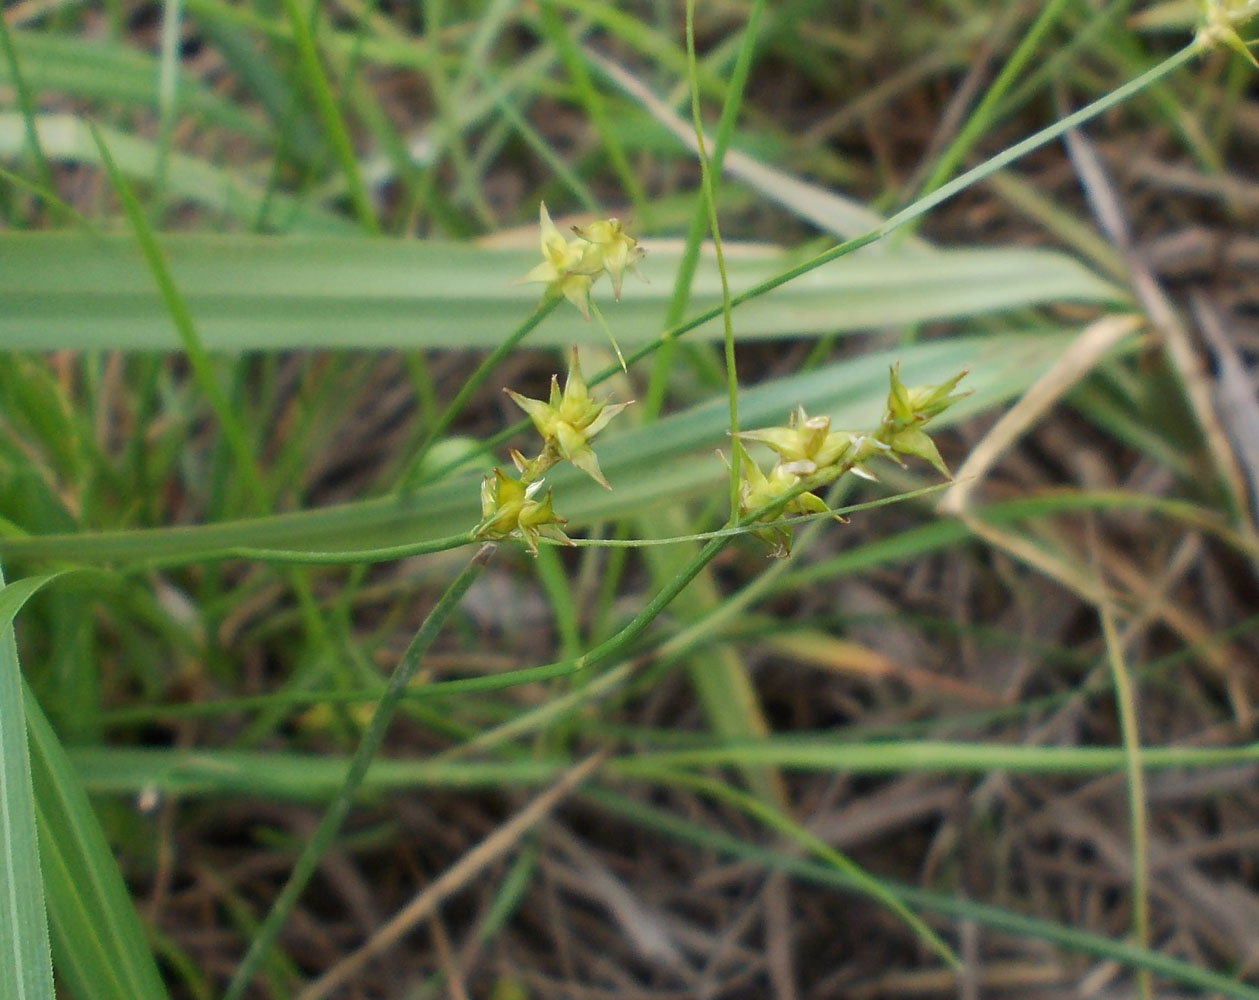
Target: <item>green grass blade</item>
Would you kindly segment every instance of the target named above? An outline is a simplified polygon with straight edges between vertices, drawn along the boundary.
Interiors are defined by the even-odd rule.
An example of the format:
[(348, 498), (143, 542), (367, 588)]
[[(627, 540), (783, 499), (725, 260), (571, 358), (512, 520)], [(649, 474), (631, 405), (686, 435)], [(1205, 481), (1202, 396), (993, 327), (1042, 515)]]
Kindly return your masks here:
[(17, 1000), (50, 1000), (53, 996), (52, 964), (37, 832), (35, 801), (27, 739), (27, 724), (23, 707), (21, 674), (13, 627), (13, 616), (31, 590), (31, 586), (6, 585), (0, 571), (0, 996)]
[(313, 97), (326, 133), (341, 168), (350, 199), (360, 223), (368, 233), (377, 233), (380, 228), (370, 196), (363, 181), (351, 138), (336, 102), (328, 76), (320, 59), (313, 33), (307, 19), (318, 17), (319, 6), (310, 7), (310, 14), (295, 0), (281, 0), (293, 37), (303, 79)]
[(49, 918), (57, 971), (78, 1000), (159, 1000), (167, 995), (116, 862), (73, 766), (35, 699), (27, 688), (25, 698)]
[[(736, 363), (730, 285), (716, 204), (716, 178), (707, 150), (702, 118), (695, 48), (694, 15), (695, 0), (686, 0), (686, 34), (692, 117), (701, 172), (701, 182), (721, 290), (721, 312), (729, 420), (728, 431), (734, 437), (739, 433), (739, 387)], [(729, 473), (730, 524), (737, 520), (741, 473), (737, 462), (731, 462)], [(754, 36), (755, 25), (749, 25), (748, 32)]]
[(191, 367), (195, 380), (216, 416), (235, 463), (235, 471), (242, 479), (260, 510), (268, 508), (267, 493), (244, 432), (227, 397), (219, 385), (211, 361), (155, 236), (148, 225), (142, 207), (115, 164), (103, 139), (94, 131), (102, 161), (121, 200), (153, 280), (157, 286), (163, 306), (179, 336), (180, 345)]
[[(40, 183), (47, 191), (55, 191), (56, 186), (49, 163), (39, 142), (33, 94), (22, 72), (13, 42), (13, 35), (5, 19), (0, 18), (0, 51), (3, 55), (3, 66), (12, 82), (23, 121), (27, 150), (34, 160)], [(53, 207), (58, 207), (58, 203), (52, 202)]]
[[(259, 105), (270, 125), (270, 129), (260, 129), (260, 136), (274, 147), (273, 155), (282, 160), (292, 160), (308, 171), (321, 157), (324, 147), (317, 120), (312, 111), (295, 93), (284, 71), (283, 56), (277, 52), (280, 46), (260, 45), (256, 36), (230, 20), (212, 16), (200, 16), (197, 21), (204, 36), (224, 60), (226, 65), (240, 79), (240, 85)], [(352, 220), (344, 219), (346, 231), (362, 231)], [(193, 0), (189, 9), (198, 6)], [(275, 183), (275, 170), (273, 165), (272, 176)]]
[(663, 784), (676, 784), (737, 808), (768, 828), (794, 842), (844, 875), (858, 890), (886, 907), (910, 929), (922, 944), (955, 970), (962, 969), (962, 963), (954, 951), (915, 913), (883, 885), (882, 881), (800, 825), (783, 810), (759, 798), (740, 791), (717, 779), (661, 769), (651, 777)]
[[(492, 349), (538, 307), (538, 286), (512, 284), (537, 262), (537, 250), (501, 251), (460, 243), (317, 237), (289, 240), (254, 236), (163, 234), (162, 254), (207, 350), (232, 352), (343, 347), (407, 349), (451, 347)], [(782, 287), (742, 302), (734, 311), (739, 340), (833, 333), (928, 322), (1067, 301), (1106, 305), (1125, 302), (1128, 294), (1063, 254), (1042, 250), (1006, 249), (855, 254), (799, 276)], [(0, 233), (0, 297), (8, 306), (0, 316), (0, 345), (10, 349), (177, 350), (181, 342), (144, 262), (126, 237), (90, 237), (82, 233)], [(627, 281), (621, 302), (607, 305), (608, 318), (623, 346), (656, 342), (682, 248), (653, 244), (641, 267), (650, 283)], [(773, 248), (727, 246), (727, 267), (735, 299), (781, 274), (794, 260)], [(529, 335), (533, 345), (604, 344), (604, 332), (565, 306)], [(693, 283), (693, 307), (699, 313), (720, 306), (720, 278), (706, 255)], [(718, 309), (713, 318), (686, 336), (716, 340), (723, 334)], [(174, 190), (179, 172), (173, 159), (170, 180)]]
[[(406, 497), (389, 497), (270, 517), (197, 526), (111, 533), (0, 538), (0, 552), (12, 557), (68, 560), (72, 562), (182, 560), (241, 547), (326, 550), (365, 549), (441, 537), (457, 526), (473, 527), (480, 519), (477, 477), (458, 476), (421, 486)], [(1023, 390), (1070, 340), (1070, 333), (1015, 335), (928, 342), (827, 367), (743, 390), (740, 407), (747, 426), (776, 426), (797, 403), (813, 414), (830, 414), (835, 426), (863, 426), (883, 412), (888, 365), (899, 358), (907, 384), (931, 382), (940, 372), (972, 367), (968, 382), (975, 395), (940, 417), (937, 427), (996, 404)], [(654, 425), (600, 438), (600, 462), (615, 490), (606, 491), (578, 471), (556, 468), (548, 478), (572, 527), (634, 514), (665, 502), (674, 503), (710, 492), (725, 481), (726, 470), (712, 451), (727, 444), (725, 397), (667, 417)]]
[(928, 194), (943, 184), (977, 141), (984, 129), (991, 126), (998, 106), (1014, 82), (1020, 75), (1046, 32), (1060, 16), (1066, 0), (1050, 0), (1043, 7), (1026, 34), (991, 84), (945, 151), (941, 154), (922, 186), (920, 194)]
[[(181, 750), (92, 746), (68, 751), (86, 788), (95, 795), (133, 795), (145, 788), (188, 798), (242, 795), (301, 802), (326, 802), (343, 786), (349, 763), (344, 756), (319, 756), (297, 753), (203, 749)], [(572, 761), (556, 758), (475, 761), (423, 759), (376, 759), (369, 768), (359, 790), (365, 794), (404, 788), (437, 788), (468, 789), (535, 786), (550, 781)], [(377, 697), (379, 692), (362, 692), (365, 698)]]
[(604, 99), (594, 86), (587, 68), (569, 27), (557, 11), (554, 0), (542, 0), (539, 7), (541, 25), (559, 54), (587, 117), (599, 137), (599, 143), (632, 206), (636, 215), (645, 222), (649, 217), (650, 203), (621, 143), (619, 135), (609, 116)]
[(165, 188), (176, 118), (179, 76), (178, 70), (181, 27), (183, 19), (183, 0), (167, 0), (162, 9), (158, 86), (158, 104), (159, 116), (157, 149), (158, 155), (152, 180), (152, 202), (151, 213), (158, 218), (166, 197)]
[[(832, 731), (728, 745), (693, 746), (608, 758), (606, 772), (641, 781), (659, 775), (663, 769), (696, 771), (747, 762), (800, 771), (868, 775), (920, 773), (972, 775), (1002, 770), (1019, 774), (1091, 776), (1122, 772), (1127, 764), (1123, 746), (1063, 747), (907, 739), (837, 742)], [(67, 750), (77, 777), (91, 793), (101, 795), (135, 795), (148, 788), (189, 799), (245, 795), (305, 802), (326, 801), (343, 786), (350, 762), (346, 756), (287, 752), (94, 746)], [(481, 760), (380, 758), (374, 761), (358, 787), (361, 794), (396, 792), (427, 788), (472, 789), (514, 784), (529, 786), (547, 783), (572, 763), (571, 758), (529, 757)], [(1259, 762), (1259, 743), (1233, 747), (1143, 746), (1141, 763), (1149, 771), (1222, 768)], [(312, 695), (303, 701), (344, 702), (338, 695)], [(348, 692), (348, 696), (360, 701), (378, 696), (378, 692)], [(428, 687), (408, 691), (407, 698), (428, 696)], [(243, 706), (237, 700), (224, 705), (221, 711), (239, 711)]]
[[(1124, 747), (1065, 747), (903, 740), (862, 743), (838, 743), (828, 734), (768, 739), (741, 744), (643, 754), (632, 766), (703, 767), (744, 764), (782, 767), (790, 770), (878, 774), (912, 772), (919, 773), (986, 773), (996, 771), (1048, 774), (1082, 774), (1124, 770), (1129, 760)], [(1213, 748), (1177, 747), (1142, 747), (1142, 765), (1149, 769), (1172, 767), (1208, 767), (1259, 761), (1259, 742), (1241, 746)]]
[(975, 167), (917, 200), (887, 220), (880, 232), (885, 235), (921, 216), (982, 179), (1006, 166), (1030, 152), (1061, 136), (1147, 88), (1187, 63), (1201, 52), (1202, 47), (1196, 40), (1142, 74), (1086, 106), (1062, 118), (1021, 141), (1012, 145)]
[[(1122, 741), (1125, 753), (1132, 865), (1132, 931), (1137, 945), (1148, 948), (1150, 944), (1148, 817), (1149, 810), (1143, 766), (1137, 690), (1126, 661), (1123, 644), (1100, 566), (1095, 521), (1089, 520), (1089, 540), (1092, 553), (1092, 570), (1102, 597), (1097, 607), (1114, 688)], [(1152, 1000), (1153, 986), (1147, 969), (1138, 976), (1138, 994), (1141, 1000)]]

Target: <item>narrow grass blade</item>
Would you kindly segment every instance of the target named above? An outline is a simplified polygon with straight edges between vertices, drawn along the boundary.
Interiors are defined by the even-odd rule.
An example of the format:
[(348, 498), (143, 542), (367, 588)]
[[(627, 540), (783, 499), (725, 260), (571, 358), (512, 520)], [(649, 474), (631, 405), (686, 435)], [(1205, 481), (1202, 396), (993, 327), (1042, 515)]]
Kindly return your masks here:
[[(1060, 16), (1066, 0), (1048, 0), (1022, 40), (1006, 62), (953, 140), (937, 160), (922, 187), (920, 194), (930, 193), (944, 183), (986, 129), (992, 126), (999, 103), (1020, 75), (1047, 31)], [(910, 225), (909, 232), (917, 227)]]
[[(98, 795), (133, 795), (146, 788), (186, 798), (237, 795), (300, 802), (328, 801), (343, 785), (348, 769), (348, 758), (294, 753), (205, 749), (187, 750), (95, 746), (69, 750), (77, 772), (89, 791)], [(360, 788), (364, 792), (423, 787), (461, 789), (534, 786), (550, 780), (570, 761), (540, 758), (536, 759), (474, 761), (417, 759), (413, 760), (377, 759), (369, 768)], [(363, 692), (365, 700), (373, 695)]]
[(320, 58), (308, 18), (317, 18), (320, 7), (310, 8), (311, 13), (296, 0), (281, 0), (293, 37), (302, 77), (313, 98), (324, 126), (327, 137), (339, 162), (355, 213), (364, 229), (372, 234), (380, 231), (370, 196), (365, 186), (350, 136), (333, 94), (331, 82)]
[[(456, 476), (420, 487), (406, 497), (390, 497), (270, 517), (199, 526), (110, 533), (0, 539), (0, 552), (20, 558), (59, 558), (80, 562), (120, 559), (130, 561), (187, 559), (242, 546), (323, 550), (363, 549), (443, 536), (454, 526), (474, 526), (479, 519), (478, 485), (472, 476)], [(862, 426), (881, 413), (886, 396), (888, 365), (899, 358), (907, 384), (936, 381), (941, 373), (972, 367), (967, 381), (975, 395), (943, 415), (937, 427), (993, 405), (1024, 389), (1060, 352), (1070, 336), (1052, 333), (928, 342), (827, 367), (744, 390), (740, 397), (743, 420), (749, 426), (775, 426), (797, 403), (813, 414), (827, 414), (837, 427)], [(573, 527), (641, 512), (665, 501), (675, 503), (710, 491), (725, 480), (726, 470), (713, 451), (727, 444), (725, 399), (720, 397), (650, 425), (600, 440), (602, 470), (616, 488), (607, 492), (577, 470), (556, 469), (547, 479), (564, 498), (562, 511)]]
[[(1127, 773), (1132, 871), (1132, 929), (1136, 944), (1147, 949), (1150, 943), (1150, 903), (1149, 896), (1148, 805), (1143, 767), (1137, 690), (1127, 664), (1113, 605), (1107, 591), (1101, 564), (1095, 519), (1089, 518), (1087, 534), (1093, 572), (1101, 599), (1097, 605), (1108, 662), (1112, 675)], [(1153, 984), (1148, 970), (1143, 970), (1138, 979), (1138, 994), (1142, 1000), (1152, 1000)]]
[(922, 919), (884, 886), (882, 880), (866, 871), (846, 856), (801, 826), (782, 809), (732, 787), (719, 780), (702, 776), (662, 770), (653, 776), (654, 780), (691, 789), (739, 809), (768, 828), (794, 842), (847, 877), (858, 890), (886, 907), (912, 931), (921, 943), (955, 970), (963, 966), (955, 952)]
[(11, 593), (16, 585), (5, 586), (0, 572), (0, 599), (9, 609), (0, 609), (0, 997), (22, 1000), (50, 1000), (53, 996), (52, 966), (37, 834), (36, 813), (21, 689), (22, 683), (12, 619), (21, 602)]
[[(741, 744), (643, 754), (633, 766), (704, 767), (745, 764), (780, 767), (791, 770), (877, 774), (911, 772), (984, 773), (996, 771), (1050, 774), (1082, 774), (1124, 770), (1130, 760), (1124, 747), (1051, 747), (954, 742), (930, 740), (857, 743), (838, 743), (828, 734), (813, 734), (799, 737), (773, 738)], [(1142, 747), (1142, 765), (1149, 769), (1182, 766), (1206, 767), (1259, 761), (1259, 742), (1241, 746), (1214, 748), (1172, 747)]]
[(179, 342), (192, 370), (195, 380), (216, 416), (235, 463), (235, 472), (240, 476), (259, 508), (267, 509), (267, 493), (244, 432), (226, 395), (219, 385), (211, 361), (155, 236), (148, 225), (143, 209), (115, 164), (103, 139), (94, 132), (101, 159), (123, 205), (165, 310), (179, 337)]
[(602, 753), (596, 753), (568, 769), (557, 783), (536, 797), (463, 855), (459, 860), (435, 879), (373, 934), (363, 946), (346, 956), (331, 969), (296, 995), (298, 1000), (323, 1000), (360, 969), (371, 958), (385, 952), (436, 910), (443, 900), (467, 884), (493, 861), (516, 847), (521, 839), (579, 785), (586, 781), (604, 760)]
[[(727, 745), (715, 744), (609, 758), (606, 772), (638, 780), (654, 778), (668, 768), (675, 773), (747, 763), (793, 770), (872, 775), (913, 773), (984, 774), (1002, 770), (1022, 774), (1088, 776), (1123, 771), (1127, 761), (1122, 746), (1071, 747), (1029, 746), (904, 739), (837, 743), (833, 731)], [(248, 796), (310, 802), (325, 801), (343, 786), (350, 763), (346, 756), (212, 749), (135, 748), (96, 746), (67, 751), (81, 781), (95, 795), (133, 795), (149, 788), (188, 799)], [(440, 759), (376, 759), (359, 784), (359, 791), (376, 793), (431, 788), (470, 789), (505, 785), (534, 786), (549, 781), (572, 763), (562, 757), (473, 760), (448, 757)], [(1234, 747), (1142, 747), (1142, 766), (1149, 771), (1220, 768), (1259, 763), (1259, 743)], [(432, 687), (412, 690), (407, 697), (425, 697)], [(349, 692), (358, 701), (372, 698), (372, 692)], [(342, 701), (325, 693), (305, 700)], [(613, 687), (620, 677), (612, 677), (606, 687)], [(240, 709), (235, 701), (224, 708)]]
[(21, 69), (13, 41), (13, 33), (9, 30), (6, 19), (0, 18), (0, 51), (3, 55), (3, 64), (13, 85), (24, 126), (27, 149), (34, 160), (40, 183), (47, 191), (53, 191), (57, 188), (49, 164), (40, 145), (35, 120), (35, 106), (32, 92)]
[(919, 199), (887, 220), (880, 232), (886, 234), (925, 214), (931, 209), (1007, 165), (1133, 96), (1187, 63), (1201, 52), (1201, 45), (1195, 40), (1146, 72), (1073, 113), (1066, 116), (1006, 149)]
[(28, 687), (24, 690), (49, 918), (57, 970), (78, 1000), (159, 1000), (167, 995), (116, 861), (72, 764)]
[[(207, 350), (232, 351), (332, 348), (493, 348), (538, 307), (537, 287), (512, 283), (536, 264), (537, 250), (496, 250), (465, 243), (315, 237), (299, 240), (211, 234), (161, 235), (162, 252)], [(1127, 294), (1065, 255), (1043, 250), (1007, 249), (855, 254), (796, 277), (781, 288), (740, 303), (735, 310), (738, 339), (769, 339), (897, 326), (1069, 301), (1103, 305), (1126, 302)], [(0, 316), (0, 345), (10, 349), (175, 350), (181, 340), (144, 264), (125, 237), (94, 238), (76, 233), (0, 233), (0, 297), (8, 306)], [(622, 346), (655, 343), (683, 249), (677, 244), (653, 244), (641, 266), (650, 283), (627, 282), (621, 302), (608, 304), (606, 314)], [(774, 247), (727, 245), (726, 264), (735, 298), (797, 263)], [(530, 335), (534, 345), (604, 344), (605, 333), (565, 307)], [(703, 255), (691, 292), (696, 313), (720, 304), (720, 279), (709, 254)], [(721, 339), (719, 318), (687, 334), (688, 339)], [(168, 185), (172, 194), (181, 186), (178, 156), (172, 155)], [(210, 191), (223, 190), (218, 178), (199, 179)], [(21, 143), (20, 120), (12, 120), (13, 143)], [(49, 135), (40, 132), (46, 149), (55, 155)]]
[(557, 11), (553, 0), (543, 0), (539, 7), (541, 25), (560, 56), (580, 102), (599, 138), (599, 143), (637, 215), (641, 217), (648, 214), (650, 203), (621, 143), (619, 135), (608, 113), (605, 100), (595, 88), (581, 54), (568, 26)]

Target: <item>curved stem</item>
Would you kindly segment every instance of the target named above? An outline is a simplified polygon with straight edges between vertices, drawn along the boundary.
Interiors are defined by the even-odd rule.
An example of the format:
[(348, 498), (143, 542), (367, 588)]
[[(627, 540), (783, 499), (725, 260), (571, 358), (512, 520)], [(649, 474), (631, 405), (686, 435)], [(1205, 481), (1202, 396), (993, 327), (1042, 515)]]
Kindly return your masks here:
[[(732, 302), (716, 206), (716, 180), (708, 154), (700, 108), (698, 70), (695, 46), (694, 21), (695, 0), (687, 0), (685, 16), (687, 61), (690, 84), (692, 116), (701, 170), (704, 199), (707, 206), (708, 222), (712, 235), (722, 294), (721, 308), (729, 413), (729, 431), (732, 437), (737, 436), (739, 430), (738, 407), (738, 384), (732, 318)], [(738, 518), (740, 490), (740, 474), (736, 463), (730, 463), (730, 508), (729, 523), (734, 524)]]
[(228, 985), (224, 1000), (240, 1000), (257, 970), (270, 951), (303, 890), (346, 818), (370, 765), (380, 747), (394, 712), (427, 651), (460, 601), (488, 563), (497, 546), (488, 542), (480, 548), (434, 606), (400, 659), (351, 760), (341, 787), (298, 859), (289, 877)]

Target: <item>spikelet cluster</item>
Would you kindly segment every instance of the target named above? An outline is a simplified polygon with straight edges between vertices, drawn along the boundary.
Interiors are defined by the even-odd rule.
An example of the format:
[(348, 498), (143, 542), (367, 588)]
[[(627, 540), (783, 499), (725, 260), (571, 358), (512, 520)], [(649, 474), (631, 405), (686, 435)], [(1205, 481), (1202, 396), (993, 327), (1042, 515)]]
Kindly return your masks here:
[(505, 390), (512, 400), (526, 412), (544, 442), (537, 456), (529, 459), (515, 449), (510, 454), (517, 473), (514, 477), (497, 468), (481, 484), (481, 520), (475, 531), (479, 538), (521, 537), (534, 555), (541, 537), (571, 543), (561, 528), (566, 522), (554, 512), (551, 489), (539, 496), (546, 472), (560, 461), (569, 461), (605, 488), (612, 489), (601, 470), (590, 442), (628, 404), (593, 399), (582, 374), (577, 349), (573, 346), (564, 390), (559, 389), (558, 377), (553, 375), (548, 401), (531, 399), (509, 389)]
[[(926, 460), (947, 477), (949, 473), (933, 441), (924, 430), (925, 425), (966, 394), (954, 392), (965, 371), (942, 383), (909, 388), (900, 379), (899, 366), (892, 366), (885, 415), (877, 429), (867, 432), (832, 430), (829, 416), (809, 416), (801, 406), (790, 414), (787, 425), (738, 433), (734, 451), (741, 470), (740, 516), (753, 516), (758, 527), (753, 533), (768, 544), (774, 557), (789, 555), (793, 531), (786, 518), (828, 511), (824, 502), (809, 490), (832, 482), (847, 471), (873, 480), (875, 476), (865, 464), (873, 457), (884, 456), (900, 463), (910, 456)], [(774, 451), (778, 460), (767, 476), (744, 449), (742, 441), (762, 443)]]

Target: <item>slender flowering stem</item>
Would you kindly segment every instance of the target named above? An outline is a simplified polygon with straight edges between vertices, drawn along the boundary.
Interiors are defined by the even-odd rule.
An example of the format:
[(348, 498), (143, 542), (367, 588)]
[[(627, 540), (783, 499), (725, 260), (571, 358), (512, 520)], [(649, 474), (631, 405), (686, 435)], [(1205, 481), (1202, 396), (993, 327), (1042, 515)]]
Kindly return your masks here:
[(224, 1000), (240, 1000), (257, 970), (270, 951), (305, 887), (344, 821), (367, 772), (380, 747), (394, 713), (427, 651), (460, 601), (488, 563), (497, 546), (489, 543), (482, 545), (434, 606), (399, 661), (350, 762), (340, 790), (298, 859), (288, 881), (256, 935), (227, 988)]
[[(690, 81), (691, 107), (702, 177), (703, 195), (708, 208), (709, 224), (713, 239), (722, 293), (721, 314), (723, 320), (724, 346), (729, 412), (729, 430), (732, 436), (739, 432), (738, 402), (738, 384), (732, 320), (732, 301), (716, 207), (716, 179), (708, 156), (699, 101), (698, 73), (694, 31), (694, 14), (695, 0), (687, 0), (685, 24), (686, 30), (687, 60)], [(736, 523), (738, 517), (740, 486), (739, 471), (735, 462), (731, 467), (730, 484), (730, 524)]]

